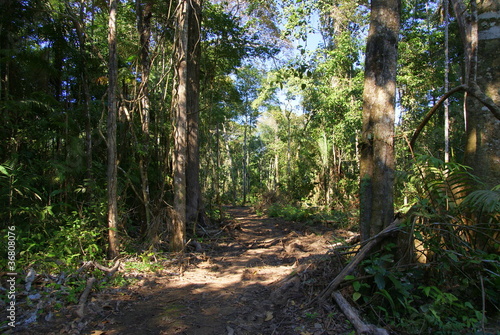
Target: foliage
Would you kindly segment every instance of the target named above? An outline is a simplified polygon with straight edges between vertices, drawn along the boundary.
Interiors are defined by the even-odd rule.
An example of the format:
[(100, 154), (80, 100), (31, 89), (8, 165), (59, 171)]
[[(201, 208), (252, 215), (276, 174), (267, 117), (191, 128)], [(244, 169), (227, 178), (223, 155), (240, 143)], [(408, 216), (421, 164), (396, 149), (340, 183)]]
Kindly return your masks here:
[[(368, 313), (379, 323), (396, 331), (411, 334), (433, 333), (440, 334), (453, 334), (458, 332), (480, 330), (483, 314), (477, 290), (478, 279), (473, 280), (461, 278), (454, 278), (445, 283), (432, 277), (432, 270), (417, 266), (409, 269), (401, 270), (396, 266), (392, 267), (388, 264), (395, 263), (391, 253), (377, 253), (363, 263), (364, 272), (369, 276), (368, 280), (359, 280), (354, 276), (347, 276), (346, 280), (352, 280), (352, 287), (354, 291), (352, 299), (366, 308)], [(470, 259), (455, 265), (465, 268), (476, 265), (474, 260)], [(451, 266), (451, 260), (444, 266)]]
[[(490, 190), (473, 190), (479, 184), (467, 167), (456, 163), (446, 163), (431, 156), (417, 156), (414, 162), (414, 174), (407, 177), (407, 195), (413, 194), (413, 204), (403, 228), (403, 244), (388, 243), (383, 250), (362, 263), (362, 271), (357, 277), (351, 276), (345, 279), (352, 280), (352, 299), (365, 308), (372, 318), (389, 326), (396, 331), (413, 334), (430, 333), (448, 334), (479, 330), (489, 310), (493, 311), (499, 307), (500, 296), (495, 289), (500, 281), (500, 259), (498, 255), (494, 225), (498, 220), (498, 212), (493, 214), (497, 204), (497, 188)], [(410, 259), (401, 256), (407, 252), (415, 256)], [(415, 237), (408, 243), (408, 232)]]

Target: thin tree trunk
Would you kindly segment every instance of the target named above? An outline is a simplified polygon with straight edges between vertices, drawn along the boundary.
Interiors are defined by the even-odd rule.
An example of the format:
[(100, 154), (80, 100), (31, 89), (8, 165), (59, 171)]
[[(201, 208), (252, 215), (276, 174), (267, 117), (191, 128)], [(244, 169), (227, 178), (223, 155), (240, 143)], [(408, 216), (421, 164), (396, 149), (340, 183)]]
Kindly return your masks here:
[(175, 63), (176, 79), (177, 83), (174, 86), (173, 98), (174, 104), (174, 155), (173, 164), (174, 186), (174, 216), (172, 219), (171, 250), (176, 251), (183, 251), (185, 246), (186, 234), (186, 199), (187, 195), (186, 184), (187, 146), (187, 123), (188, 103), (187, 98), (188, 76), (187, 64), (188, 52), (188, 10), (189, 4), (187, 0), (181, 0), (178, 6), (176, 16)]
[(187, 139), (188, 151), (186, 171), (186, 186), (187, 190), (186, 209), (187, 211), (186, 216), (187, 224), (192, 225), (194, 233), (200, 217), (201, 203), (201, 191), (199, 177), (199, 120), (200, 69), (201, 43), (201, 0), (190, 0), (188, 11), (189, 18), (188, 37), (188, 69), (187, 106), (188, 110), (187, 117)]
[[(231, 181), (231, 185), (233, 196), (234, 194), (233, 198), (235, 201), (237, 194), (237, 175), (236, 175), (232, 157), (230, 148), (229, 144), (227, 140), (224, 141), (227, 154), (227, 158), (228, 164), (230, 171)], [(225, 127), (224, 123), (222, 123), (224, 137), (227, 139), (228, 138), (227, 131)]]
[(392, 222), (394, 213), (393, 200), (394, 168), (394, 130), (395, 108), (396, 78), (397, 50), (400, 16), (400, 0), (371, 0), (371, 19), (366, 52), (366, 63), (363, 99), (363, 125), (361, 143), (360, 174), (360, 216), (361, 238), (365, 240), (375, 235)]
[(109, 5), (109, 31), (108, 35), (109, 55), (109, 69), (108, 108), (107, 131), (107, 140), (108, 162), (107, 172), (108, 188), (108, 237), (109, 243), (108, 256), (111, 260), (119, 255), (119, 243), (117, 231), (118, 212), (117, 201), (117, 156), (116, 133), (117, 99), (117, 93), (118, 85), (117, 81), (118, 71), (116, 45), (117, 47), (116, 30), (117, 0), (110, 0)]
[(144, 9), (141, 2), (138, 0), (136, 4), (138, 20), (137, 26), (140, 37), (140, 54), (141, 82), (139, 90), (139, 107), (141, 119), (141, 125), (142, 133), (139, 154), (139, 169), (141, 180), (142, 201), (144, 206), (145, 216), (145, 226), (149, 229), (151, 222), (150, 195), (149, 187), (148, 168), (149, 164), (148, 155), (149, 155), (150, 119), (149, 81), (150, 71), (150, 44), (152, 8), (152, 3), (149, 1), (144, 4)]
[[(449, 21), (449, 0), (443, 0), (444, 15), (445, 35), (445, 69), (444, 88), (444, 92), (448, 92), (449, 88), (449, 29), (448, 25)], [(449, 162), (450, 156), (450, 150), (449, 127), (449, 102), (447, 99), (444, 103), (444, 135), (445, 139), (444, 160), (445, 162)]]
[(246, 203), (247, 191), (247, 186), (248, 182), (247, 177), (247, 163), (248, 151), (247, 134), (247, 130), (248, 116), (245, 117), (244, 132), (243, 155), (243, 174), (242, 178), (243, 194), (243, 205), (247, 204)]

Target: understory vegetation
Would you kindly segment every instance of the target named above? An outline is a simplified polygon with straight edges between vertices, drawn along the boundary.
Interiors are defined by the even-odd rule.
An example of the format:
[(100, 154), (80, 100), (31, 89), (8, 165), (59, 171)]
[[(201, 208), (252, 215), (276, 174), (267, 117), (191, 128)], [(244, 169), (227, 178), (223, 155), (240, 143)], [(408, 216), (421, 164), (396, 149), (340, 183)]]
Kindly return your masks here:
[[(178, 216), (175, 205), (178, 194), (175, 167), (179, 160), (177, 144), (178, 119), (175, 113), (179, 76), (175, 73), (178, 24), (174, 23), (179, 1), (117, 0), (117, 45), (116, 196), (110, 200), (108, 113), (110, 109), (108, 23), (110, 5), (103, 1), (5, 1), (0, 14), (0, 225), (2, 275), (17, 273), (16, 284), (24, 294), (21, 308), (36, 310), (38, 297), (29, 293), (33, 272), (46, 280), (41, 294), (51, 302), (43, 307), (57, 314), (65, 305), (77, 305), (91, 278), (97, 280), (93, 290), (129, 285), (129, 272), (153, 272), (176, 259), (171, 240)], [(225, 206), (251, 206), (257, 214), (331, 231), (340, 230), (358, 234), (361, 229), (361, 153), (366, 147), (362, 134), (365, 51), (371, 13), (367, 0), (246, 1), (204, 1), (197, 45), (200, 49), (197, 100), (199, 120), (187, 128), (196, 129), (196, 148), (184, 156), (198, 159), (199, 174), (182, 185), (197, 184), (200, 188), (194, 222), (184, 222), (185, 244), (191, 252), (214, 230), (224, 231), (229, 221)], [(481, 105), (482, 117), (467, 118), (472, 90), (453, 91), (444, 102), (439, 100), (453, 88), (464, 86), (469, 75), (461, 38), (460, 17), (452, 14), (454, 6), (446, 1), (402, 0), (398, 52), (394, 151), (393, 202), (398, 228), (344, 280), (340, 290), (368, 321), (397, 334), (484, 334), (500, 317), (500, 180), (498, 172), (498, 119)], [(337, 239), (331, 241), (332, 249), (325, 257), (348, 263), (367, 241)], [(109, 231), (117, 234), (119, 256), (109, 260)], [(116, 228), (109, 225), (109, 200), (117, 202)], [(478, 53), (498, 64), (499, 55), (484, 48)], [(456, 0), (467, 11), (477, 10), (476, 1)], [(471, 143), (484, 141), (484, 147), (472, 155)], [(111, 270), (118, 259), (127, 260), (121, 271)], [(498, 108), (498, 96), (485, 97), (484, 101)], [(2, 285), (2, 310), (10, 298)], [(493, 129), (490, 137), (475, 135), (482, 129)], [(479, 67), (479, 78), (496, 78)], [(0, 320), (0, 330), (6, 329), (7, 320)], [(427, 114), (436, 105), (435, 114)]]

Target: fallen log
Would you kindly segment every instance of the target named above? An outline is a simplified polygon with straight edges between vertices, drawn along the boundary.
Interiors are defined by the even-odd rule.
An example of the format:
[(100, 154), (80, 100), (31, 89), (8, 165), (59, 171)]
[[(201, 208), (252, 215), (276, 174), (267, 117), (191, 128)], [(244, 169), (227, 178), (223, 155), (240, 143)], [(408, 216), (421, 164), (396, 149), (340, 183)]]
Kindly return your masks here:
[(382, 240), (387, 236), (399, 230), (400, 219), (397, 219), (379, 233), (367, 241), (366, 243), (359, 251), (349, 263), (328, 285), (311, 303), (311, 304), (316, 301), (322, 301), (333, 293), (344, 280), (346, 276), (350, 274), (355, 269), (357, 265), (369, 255), (371, 250)]
[(331, 294), (333, 298), (344, 314), (352, 324), (355, 329), (357, 334), (376, 335), (390, 335), (385, 329), (374, 326), (375, 325), (365, 323), (361, 318), (358, 311), (353, 307), (349, 303), (342, 295), (339, 291), (335, 291)]

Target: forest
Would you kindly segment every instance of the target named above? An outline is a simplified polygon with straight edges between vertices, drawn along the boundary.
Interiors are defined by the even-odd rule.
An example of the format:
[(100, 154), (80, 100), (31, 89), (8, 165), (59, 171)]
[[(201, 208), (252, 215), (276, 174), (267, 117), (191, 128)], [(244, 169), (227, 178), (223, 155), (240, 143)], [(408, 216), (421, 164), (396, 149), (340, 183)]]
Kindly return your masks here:
[[(40, 285), (41, 277), (67, 278), (50, 289), (65, 293), (36, 313), (61, 310), (67, 305), (83, 304), (90, 293), (127, 283), (122, 263), (128, 259), (135, 270), (150, 271), (158, 259), (178, 259), (210, 247), (235, 222), (228, 213), (236, 208), (251, 208), (254, 215), (330, 232), (342, 230), (357, 234), (354, 243), (337, 236), (331, 245), (341, 241), (341, 248), (325, 252), (317, 266), (325, 268), (307, 279), (318, 284), (310, 292), (309, 308), (315, 304), (319, 312), (308, 312), (308, 320), (319, 318), (322, 301), (341, 293), (372, 327), (365, 333), (424, 334), (497, 334), (500, 329), (500, 6), (498, 0), (169, 0), (2, 0), (0, 14), (0, 210), (2, 314), (15, 299), (19, 313), (35, 308), (22, 291), (33, 270)], [(17, 301), (6, 288), (10, 277), (16, 278)], [(12, 331), (15, 324), (7, 317), (0, 319), (0, 329)], [(348, 274), (339, 271), (350, 263), (356, 263)], [(88, 278), (97, 278), (100, 284), (91, 288)], [(334, 258), (339, 262), (335, 271), (328, 268)], [(295, 334), (313, 334), (304, 330)]]

